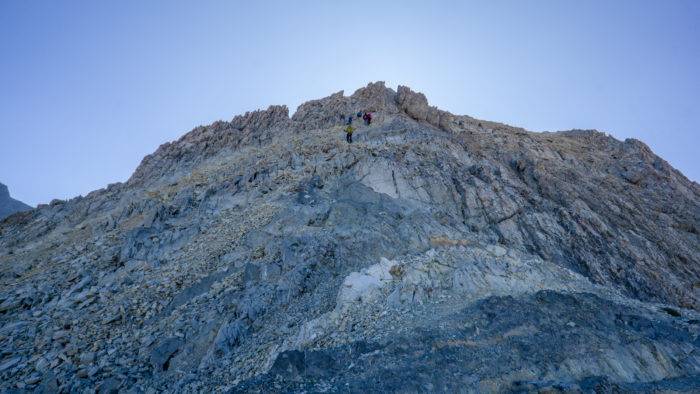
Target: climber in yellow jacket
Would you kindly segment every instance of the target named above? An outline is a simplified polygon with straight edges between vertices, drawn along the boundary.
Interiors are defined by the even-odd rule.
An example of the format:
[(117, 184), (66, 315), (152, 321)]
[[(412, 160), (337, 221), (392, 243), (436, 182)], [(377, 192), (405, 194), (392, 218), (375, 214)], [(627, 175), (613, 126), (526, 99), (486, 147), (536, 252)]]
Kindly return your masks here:
[(352, 143), (352, 134), (355, 129), (352, 125), (348, 124), (344, 130), (345, 130), (346, 134), (346, 140), (348, 143)]

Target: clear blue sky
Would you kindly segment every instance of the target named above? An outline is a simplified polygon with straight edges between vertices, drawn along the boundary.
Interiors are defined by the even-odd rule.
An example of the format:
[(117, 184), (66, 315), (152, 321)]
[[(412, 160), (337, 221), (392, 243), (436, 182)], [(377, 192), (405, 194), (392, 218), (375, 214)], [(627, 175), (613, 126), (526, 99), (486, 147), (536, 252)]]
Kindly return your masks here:
[(700, 1), (565, 1), (295, 1), (37, 1), (4, 0), (0, 4), (0, 182), (7, 183), (14, 197), (31, 204), (79, 195), (129, 177), (144, 155), (196, 126), (274, 104), (287, 104), (292, 111), (302, 102), (343, 89), (348, 93), (370, 81), (384, 80), (392, 87), (402, 83), (425, 93), (433, 104), (455, 113), (508, 123), (536, 131), (594, 127), (620, 138), (637, 137), (694, 181), (700, 178)]

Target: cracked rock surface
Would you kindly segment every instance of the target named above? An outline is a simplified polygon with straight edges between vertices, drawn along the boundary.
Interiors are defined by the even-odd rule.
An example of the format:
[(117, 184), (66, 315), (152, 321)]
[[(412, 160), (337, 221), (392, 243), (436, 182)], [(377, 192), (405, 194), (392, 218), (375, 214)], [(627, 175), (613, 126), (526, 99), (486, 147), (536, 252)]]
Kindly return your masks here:
[[(285, 106), (275, 106), (197, 128), (146, 157), (129, 180), (68, 201), (56, 201), (0, 221), (0, 392), (240, 392), (607, 391), (700, 391), (700, 186), (686, 178), (638, 140), (619, 141), (601, 132), (580, 130), (541, 134), (431, 108), (425, 96), (402, 86), (395, 92), (378, 81), (347, 96), (341, 92), (302, 104), (291, 118)], [(353, 145), (344, 142), (343, 119), (360, 111), (373, 111), (373, 123), (367, 127), (357, 118)]]

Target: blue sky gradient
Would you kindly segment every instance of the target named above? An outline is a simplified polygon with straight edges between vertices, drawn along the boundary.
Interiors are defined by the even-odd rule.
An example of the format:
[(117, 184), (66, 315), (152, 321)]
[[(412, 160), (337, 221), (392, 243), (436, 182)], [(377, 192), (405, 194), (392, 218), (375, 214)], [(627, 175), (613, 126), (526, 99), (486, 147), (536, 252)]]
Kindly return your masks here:
[(0, 3), (0, 182), (8, 184), (13, 196), (32, 205), (85, 194), (113, 182), (126, 180), (145, 155), (196, 126), (274, 104), (287, 104), (292, 112), (300, 103), (344, 89), (347, 94), (371, 81), (384, 80), (392, 88), (401, 83), (426, 94), (431, 104), (452, 112), (506, 123), (536, 131), (595, 128), (621, 138), (638, 137), (692, 180), (700, 180), (700, 133), (700, 1), (482, 1), (352, 1), (210, 1), (192, 2), (170, 1), (5, 1)]

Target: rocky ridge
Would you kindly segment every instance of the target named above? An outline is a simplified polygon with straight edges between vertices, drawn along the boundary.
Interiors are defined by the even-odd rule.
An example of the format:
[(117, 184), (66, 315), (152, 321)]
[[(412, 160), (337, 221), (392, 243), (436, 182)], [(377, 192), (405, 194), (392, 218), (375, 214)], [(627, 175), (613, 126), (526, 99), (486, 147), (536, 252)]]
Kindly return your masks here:
[[(619, 141), (595, 130), (539, 133), (449, 113), (430, 106), (425, 96), (402, 86), (395, 91), (373, 82), (348, 97), (341, 92), (302, 104), (291, 118), (286, 107), (276, 106), (197, 128), (146, 157), (129, 180), (69, 201), (59, 201), (7, 217), (0, 225), (0, 389), (89, 392), (130, 389), (134, 392), (181, 391), (492, 391), (697, 390), (700, 373), (700, 189), (638, 140)], [(369, 110), (376, 114), (371, 126), (359, 126), (352, 146), (343, 142), (341, 116)]]

